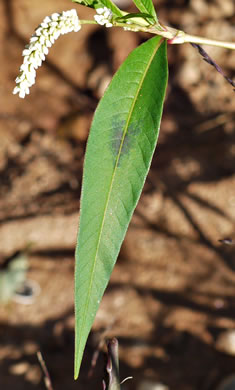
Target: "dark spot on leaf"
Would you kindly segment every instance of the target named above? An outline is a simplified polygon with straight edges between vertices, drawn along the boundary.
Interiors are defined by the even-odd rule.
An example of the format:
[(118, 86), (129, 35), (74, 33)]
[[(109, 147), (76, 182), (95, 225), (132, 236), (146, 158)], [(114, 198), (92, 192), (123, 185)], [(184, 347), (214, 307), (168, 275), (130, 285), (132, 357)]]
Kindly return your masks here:
[(126, 130), (126, 121), (122, 120), (116, 120), (118, 121), (113, 121), (110, 142), (111, 140), (111, 147), (113, 155), (115, 165), (118, 157), (118, 166), (119, 166), (124, 156), (128, 155), (131, 149), (135, 147), (137, 140), (137, 138), (140, 133), (142, 129), (141, 122), (136, 121), (129, 124), (128, 128)]

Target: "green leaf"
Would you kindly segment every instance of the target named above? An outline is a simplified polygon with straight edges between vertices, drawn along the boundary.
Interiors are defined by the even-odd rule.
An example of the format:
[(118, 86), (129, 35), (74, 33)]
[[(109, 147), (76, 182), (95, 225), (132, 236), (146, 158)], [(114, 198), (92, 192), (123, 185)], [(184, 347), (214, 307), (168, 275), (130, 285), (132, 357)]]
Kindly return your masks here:
[(0, 303), (9, 301), (12, 297), (16, 291), (18, 289), (22, 286), (26, 278), (26, 273), (28, 266), (28, 258), (24, 253), (20, 253), (13, 259), (10, 262), (6, 268), (0, 271)]
[(150, 14), (154, 19), (154, 23), (152, 19), (150, 19), (148, 20), (150, 24), (153, 24), (158, 23), (158, 19), (157, 16), (152, 0), (133, 0), (136, 6), (139, 10), (140, 12)]
[(124, 15), (120, 17), (118, 17), (114, 20), (119, 22), (123, 21), (133, 18), (149, 18), (153, 19), (153, 16), (149, 15), (151, 14), (141, 13), (131, 13)]
[(99, 0), (99, 6), (94, 8), (98, 8), (102, 5), (107, 7), (107, 8), (111, 9), (112, 12), (114, 16), (121, 16), (125, 14), (125, 13), (118, 8), (111, 0)]
[(137, 203), (146, 178), (157, 141), (167, 81), (167, 71), (166, 42), (159, 37), (154, 37), (134, 50), (128, 57), (117, 72), (99, 104), (94, 117), (88, 141), (85, 160), (81, 204), (81, 212), (76, 257), (75, 280), (75, 379), (78, 375), (85, 345), (101, 299), (108, 282), (133, 212)]
[(72, 0), (72, 2), (78, 3), (85, 6), (96, 9), (102, 7), (106, 6), (107, 8), (111, 9), (112, 12), (114, 16), (121, 16), (125, 14), (126, 13), (122, 11), (110, 0)]

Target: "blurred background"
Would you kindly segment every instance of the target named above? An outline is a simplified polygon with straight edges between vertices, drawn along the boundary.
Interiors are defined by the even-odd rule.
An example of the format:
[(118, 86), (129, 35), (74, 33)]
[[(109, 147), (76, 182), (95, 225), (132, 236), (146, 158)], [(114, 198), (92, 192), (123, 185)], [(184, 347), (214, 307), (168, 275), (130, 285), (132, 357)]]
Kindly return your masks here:
[[(125, 32), (120, 29), (105, 29), (94, 25), (82, 27), (81, 31), (61, 37), (51, 49), (46, 61), (38, 71), (36, 84), (24, 101), (11, 93), (22, 60), (21, 53), (34, 30), (46, 15), (75, 7), (81, 19), (93, 19), (94, 11), (65, 0), (0, 0), (0, 280), (0, 388), (6, 390), (44, 390), (43, 376), (36, 355), (38, 349), (42, 352), (55, 390), (90, 389), (101, 389), (105, 370), (105, 339), (115, 336), (119, 339), (121, 380), (130, 375), (134, 378), (126, 382), (124, 388), (130, 390), (208, 390), (217, 388), (222, 381), (235, 373), (235, 249), (233, 245), (235, 208), (234, 142), (235, 138), (234, 126), (235, 96), (232, 87), (212, 67), (208, 65), (191, 45), (169, 46), (169, 83), (158, 146), (141, 198), (134, 215), (88, 341), (79, 381), (73, 382), (73, 359), (74, 327), (73, 292), (74, 252), (78, 222), (83, 161), (86, 142), (92, 117), (97, 104), (112, 76), (129, 53), (150, 36), (141, 33)], [(161, 21), (192, 34), (230, 41), (235, 41), (235, 5), (233, 0), (157, 0), (158, 15)], [(230, 78), (235, 77), (234, 52), (217, 48), (204, 47)], [(123, 0), (121, 6), (132, 13), (137, 9), (127, 0)], [(91, 371), (91, 361), (96, 351), (100, 351), (96, 365)], [(23, 290), (18, 287), (24, 282)]]

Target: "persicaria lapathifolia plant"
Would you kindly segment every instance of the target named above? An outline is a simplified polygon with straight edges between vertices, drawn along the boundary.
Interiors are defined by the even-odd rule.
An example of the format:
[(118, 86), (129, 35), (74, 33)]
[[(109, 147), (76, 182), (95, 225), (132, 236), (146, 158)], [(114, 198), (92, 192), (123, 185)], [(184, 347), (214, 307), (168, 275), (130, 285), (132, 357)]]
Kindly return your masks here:
[[(78, 238), (76, 250), (75, 285), (75, 377), (77, 379), (87, 338), (116, 260), (129, 223), (141, 193), (151, 162), (158, 138), (160, 124), (168, 76), (167, 55), (167, 42), (171, 44), (191, 43), (197, 48), (206, 61), (223, 74), (221, 69), (199, 45), (204, 44), (218, 46), (235, 50), (235, 43), (216, 41), (205, 38), (193, 36), (160, 23), (151, 0), (133, 0), (140, 13), (127, 13), (121, 10), (110, 0), (74, 0), (72, 1), (96, 9), (94, 20), (79, 20), (75, 9), (46, 17), (31, 37), (29, 45), (23, 51), (24, 60), (13, 92), (23, 99), (35, 82), (36, 70), (44, 61), (50, 47), (60, 35), (73, 31), (79, 31), (84, 24), (99, 24), (108, 28), (117, 27), (136, 32), (141, 31), (152, 33), (155, 37), (142, 44), (131, 53), (114, 76), (96, 110), (89, 135), (85, 157), (81, 203), (81, 209)], [(226, 79), (233, 85), (232, 80)]]

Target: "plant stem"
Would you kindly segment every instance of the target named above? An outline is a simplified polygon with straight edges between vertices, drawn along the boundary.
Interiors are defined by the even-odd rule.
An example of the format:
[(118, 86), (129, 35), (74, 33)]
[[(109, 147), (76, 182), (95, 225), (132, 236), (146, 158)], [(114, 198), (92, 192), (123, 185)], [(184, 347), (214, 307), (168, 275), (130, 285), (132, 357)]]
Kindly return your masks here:
[[(235, 43), (229, 42), (210, 39), (205, 38), (188, 34), (180, 30), (177, 30), (167, 26), (165, 26), (167, 33), (170, 32), (175, 35), (171, 38), (169, 43), (173, 44), (192, 43), (208, 45), (226, 48), (229, 49), (235, 50)], [(162, 32), (156, 32), (157, 34), (162, 35)], [(164, 31), (163, 34), (165, 33)]]
[(185, 38), (184, 42), (188, 42), (192, 43), (201, 44), (207, 45), (214, 46), (235, 50), (235, 43), (223, 41), (214, 40), (196, 36), (188, 35), (190, 34), (185, 34)]
[(109, 377), (109, 379), (108, 390), (121, 390), (119, 376), (119, 365), (118, 346), (118, 342), (116, 338), (113, 338), (108, 344), (108, 360), (106, 369), (108, 373)]
[(81, 25), (84, 24), (96, 24), (98, 23), (94, 20), (79, 20), (79, 21)]
[[(174, 44), (193, 43), (214, 46), (220, 47), (228, 49), (235, 50), (235, 43), (210, 39), (205, 38), (188, 34), (183, 31), (167, 26), (161, 25), (162, 24), (154, 25), (145, 26), (136, 22), (129, 24), (121, 22), (114, 21), (113, 23), (114, 27), (126, 28), (134, 32), (139, 31), (155, 34), (163, 37), (167, 39), (169, 44)], [(97, 24), (97, 22), (93, 20), (80, 20), (80, 24)], [(131, 19), (128, 20), (131, 21)]]
[[(159, 29), (154, 26), (149, 26), (151, 27), (144, 28), (144, 31), (156, 34), (162, 36), (167, 39), (168, 39), (168, 43), (173, 44), (192, 43), (201, 44), (220, 47), (235, 50), (235, 43), (209, 39), (202, 37), (192, 35), (185, 33), (185, 32), (168, 26), (164, 26), (164, 31)], [(141, 28), (141, 31), (143, 31), (143, 28)]]
[(53, 390), (53, 389), (50, 377), (44, 360), (40, 351), (37, 352), (37, 357), (41, 366), (42, 370), (44, 374), (45, 375), (44, 380), (47, 390)]

